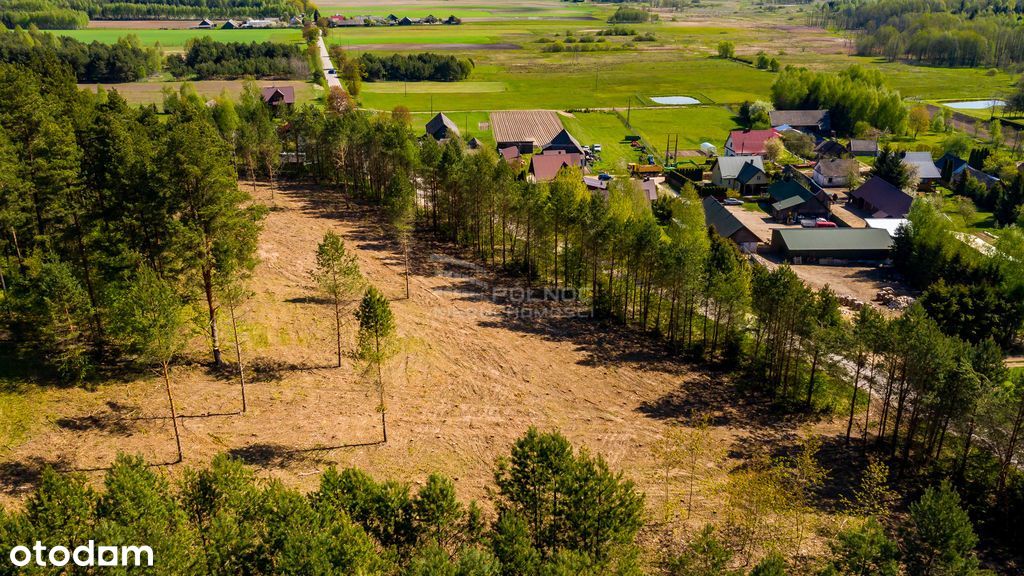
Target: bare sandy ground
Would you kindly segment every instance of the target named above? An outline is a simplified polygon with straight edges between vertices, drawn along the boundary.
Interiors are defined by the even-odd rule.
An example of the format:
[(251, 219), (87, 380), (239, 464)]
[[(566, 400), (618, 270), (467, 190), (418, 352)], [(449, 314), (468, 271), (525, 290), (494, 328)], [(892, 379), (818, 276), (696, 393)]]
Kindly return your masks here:
[[(698, 372), (663, 354), (651, 338), (635, 332), (572, 317), (575, 308), (509, 307), (516, 285), (497, 280), (477, 266), (451, 256), (448, 248), (422, 241), (415, 246), (410, 298), (405, 300), (402, 259), (373, 214), (299, 188), (278, 192), (272, 202), (264, 186), (257, 195), (272, 207), (259, 246), (260, 261), (252, 287), (255, 295), (242, 313), (244, 360), (250, 375), (249, 412), (239, 416), (239, 390), (230, 370), (217, 374), (209, 366), (199, 337), (192, 358), (174, 367), (172, 375), (187, 466), (202, 466), (218, 453), (228, 452), (257, 467), (260, 474), (303, 489), (314, 487), (318, 473), (330, 465), (363, 467), (376, 477), (420, 481), (435, 470), (455, 478), (462, 498), (480, 498), (491, 482), (494, 463), (529, 426), (561, 430), (577, 445), (601, 454), (648, 493), (652, 511), (664, 503), (666, 490), (654, 448), (670, 429), (689, 425), (698, 417), (709, 416), (716, 444), (729, 459), (705, 462), (711, 481), (700, 488), (693, 523), (716, 519), (723, 505), (717, 490), (730, 467), (759, 448), (785, 446), (797, 439), (797, 424), (767, 417), (760, 399), (737, 393), (723, 377), (707, 371)], [(33, 433), (0, 461), (0, 504), (20, 502), (45, 465), (85, 471), (97, 480), (118, 452), (143, 454), (151, 463), (173, 461), (173, 441), (160, 379), (145, 373), (138, 379), (109, 383), (92, 392), (76, 389), (51, 391)], [(310, 277), (316, 245), (328, 229), (342, 234), (366, 277), (391, 299), (402, 347), (386, 373), (389, 442), (383, 445), (374, 391), (347, 355), (341, 368), (334, 367), (332, 314), (316, 296)], [(347, 350), (354, 346), (356, 324), (348, 319), (342, 339)], [(224, 353), (231, 358), (230, 328), (224, 325)], [(816, 428), (831, 437), (839, 432), (827, 421)], [(668, 498), (680, 497), (675, 471)], [(178, 475), (184, 466), (166, 466), (167, 474)]]

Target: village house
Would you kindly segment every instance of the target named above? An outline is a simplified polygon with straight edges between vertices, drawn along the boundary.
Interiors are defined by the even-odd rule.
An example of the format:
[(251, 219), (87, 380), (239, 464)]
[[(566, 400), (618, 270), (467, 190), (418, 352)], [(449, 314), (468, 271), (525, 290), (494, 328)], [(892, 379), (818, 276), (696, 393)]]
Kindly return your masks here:
[(215, 28), (215, 24), (211, 20), (207, 19), (203, 19), (197, 26), (198, 29), (211, 29)]
[(583, 147), (580, 144), (567, 130), (563, 129), (552, 138), (550, 142), (542, 146), (542, 151), (561, 151), (574, 154), (584, 155)]
[(442, 113), (437, 113), (431, 120), (427, 122), (425, 127), (426, 135), (430, 136), (439, 141), (448, 139), (454, 137), (458, 137), (460, 134), (458, 127), (449, 117)]
[(968, 162), (952, 154), (947, 153), (934, 163), (939, 170), (942, 181), (952, 188), (958, 187), (964, 178), (969, 175), (989, 189), (1001, 181), (998, 177), (988, 174), (969, 165)]
[(238, 22), (229, 19), (220, 27), (224, 30), (237, 29), (241, 27), (241, 26)]
[(282, 86), (280, 87), (272, 86), (261, 88), (261, 97), (264, 103), (276, 108), (281, 107), (292, 107), (295, 103), (295, 91), (293, 86)]
[(521, 166), (522, 156), (518, 146), (509, 146), (504, 148), (499, 149), (499, 153), (505, 162), (515, 167)]
[(731, 131), (725, 143), (725, 156), (758, 155), (765, 155), (765, 144), (768, 140), (779, 137), (779, 133), (773, 129), (766, 130), (739, 130)]
[(918, 189), (930, 189), (941, 180), (941, 174), (934, 162), (931, 153), (926, 151), (920, 152), (908, 152), (902, 153), (902, 161), (904, 165), (913, 169), (919, 180)]
[(706, 226), (715, 230), (719, 235), (736, 243), (744, 253), (755, 253), (761, 239), (747, 227), (733, 214), (713, 196), (707, 196), (702, 201), (704, 209)]
[(826, 139), (818, 143), (814, 149), (815, 155), (818, 159), (831, 158), (844, 158), (848, 157), (852, 154), (849, 149), (837, 140), (830, 139)]
[(877, 140), (865, 139), (850, 139), (849, 151), (856, 156), (865, 156), (874, 157), (878, 156), (879, 148)]
[(853, 159), (844, 159), (830, 158), (821, 160), (816, 164), (813, 171), (812, 180), (820, 186), (825, 187), (844, 187), (849, 185), (851, 175), (855, 174), (858, 170), (859, 163)]
[(850, 194), (851, 203), (855, 206), (868, 212), (873, 218), (904, 218), (909, 211), (914, 198), (880, 177), (875, 175)]
[(712, 170), (712, 184), (731, 190), (741, 190), (762, 188), (770, 183), (770, 179), (765, 172), (761, 156), (726, 156), (717, 158)]
[(824, 191), (813, 192), (791, 177), (787, 177), (770, 185), (767, 190), (769, 198), (771, 215), (776, 220), (782, 223), (790, 223), (795, 222), (802, 217), (811, 218), (826, 217), (830, 215), (830, 199)]
[(771, 126), (780, 132), (787, 128), (791, 128), (801, 132), (815, 136), (823, 136), (828, 135), (831, 129), (829, 111), (825, 110), (776, 110), (769, 113)]
[(583, 168), (583, 159), (582, 155), (559, 151), (555, 151), (532, 156), (529, 168), (529, 175), (532, 181), (537, 182), (547, 182), (553, 180), (563, 168), (572, 167)]

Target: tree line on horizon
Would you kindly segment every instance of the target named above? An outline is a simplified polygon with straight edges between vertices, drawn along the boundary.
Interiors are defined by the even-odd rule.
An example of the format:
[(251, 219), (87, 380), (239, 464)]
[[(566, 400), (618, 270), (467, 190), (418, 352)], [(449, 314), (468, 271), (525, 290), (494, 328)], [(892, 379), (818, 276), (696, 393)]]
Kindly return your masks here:
[(881, 56), (890, 60), (905, 59), (929, 65), (954, 67), (1011, 66), (1024, 60), (1024, 33), (1018, 25), (1022, 10), (1018, 4), (986, 0), (832, 0), (822, 4), (817, 12), (809, 17), (815, 24), (857, 31), (856, 46), (859, 55)]
[(0, 10), (0, 22), (9, 28), (34, 26), (42, 29), (57, 30), (86, 28), (90, 20), (138, 20), (142, 19), (173, 20), (209, 18), (261, 18), (311, 14), (315, 8), (310, 2), (303, 0), (189, 0), (130, 1), (109, 0), (7, 0)]

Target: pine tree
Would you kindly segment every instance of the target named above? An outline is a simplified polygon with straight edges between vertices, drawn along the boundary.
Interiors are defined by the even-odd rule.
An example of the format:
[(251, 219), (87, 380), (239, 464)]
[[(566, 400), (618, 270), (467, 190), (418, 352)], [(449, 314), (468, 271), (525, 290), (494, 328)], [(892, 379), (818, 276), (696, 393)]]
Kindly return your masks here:
[(321, 292), (330, 299), (334, 310), (335, 321), (337, 366), (341, 368), (342, 362), (341, 327), (341, 311), (359, 291), (363, 282), (355, 256), (348, 253), (341, 236), (333, 232), (327, 232), (318, 246), (316, 260), (317, 268), (312, 274)]
[(921, 498), (910, 506), (910, 517), (904, 529), (903, 540), (907, 568), (909, 576), (936, 576), (948, 574), (970, 575), (978, 573), (978, 560), (973, 550), (978, 540), (966, 511), (961, 508), (959, 497), (948, 482), (944, 481), (936, 488), (927, 488)]
[(187, 309), (171, 284), (161, 278), (149, 268), (142, 267), (130, 285), (116, 295), (113, 307), (114, 330), (123, 345), (136, 354), (140, 362), (159, 365), (162, 373), (177, 450), (177, 463), (182, 461), (183, 456), (169, 374), (170, 361), (183, 349), (186, 341), (188, 324)]
[(394, 317), (387, 299), (375, 288), (371, 286), (366, 292), (356, 313), (359, 324), (359, 333), (357, 351), (358, 357), (366, 363), (367, 372), (375, 373), (375, 382), (379, 398), (378, 409), (381, 415), (383, 442), (387, 442), (385, 387), (383, 376), (383, 367), (396, 352), (397, 342), (396, 343)]

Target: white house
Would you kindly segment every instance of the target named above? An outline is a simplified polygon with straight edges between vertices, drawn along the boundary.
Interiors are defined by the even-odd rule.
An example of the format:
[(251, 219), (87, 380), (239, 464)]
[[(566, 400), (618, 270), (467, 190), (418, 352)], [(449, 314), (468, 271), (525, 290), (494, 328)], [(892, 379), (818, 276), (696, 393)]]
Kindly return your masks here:
[(828, 158), (819, 161), (814, 168), (812, 179), (815, 183), (824, 188), (831, 187), (844, 187), (849, 185), (851, 175), (857, 168), (858, 164), (856, 160), (852, 159)]

